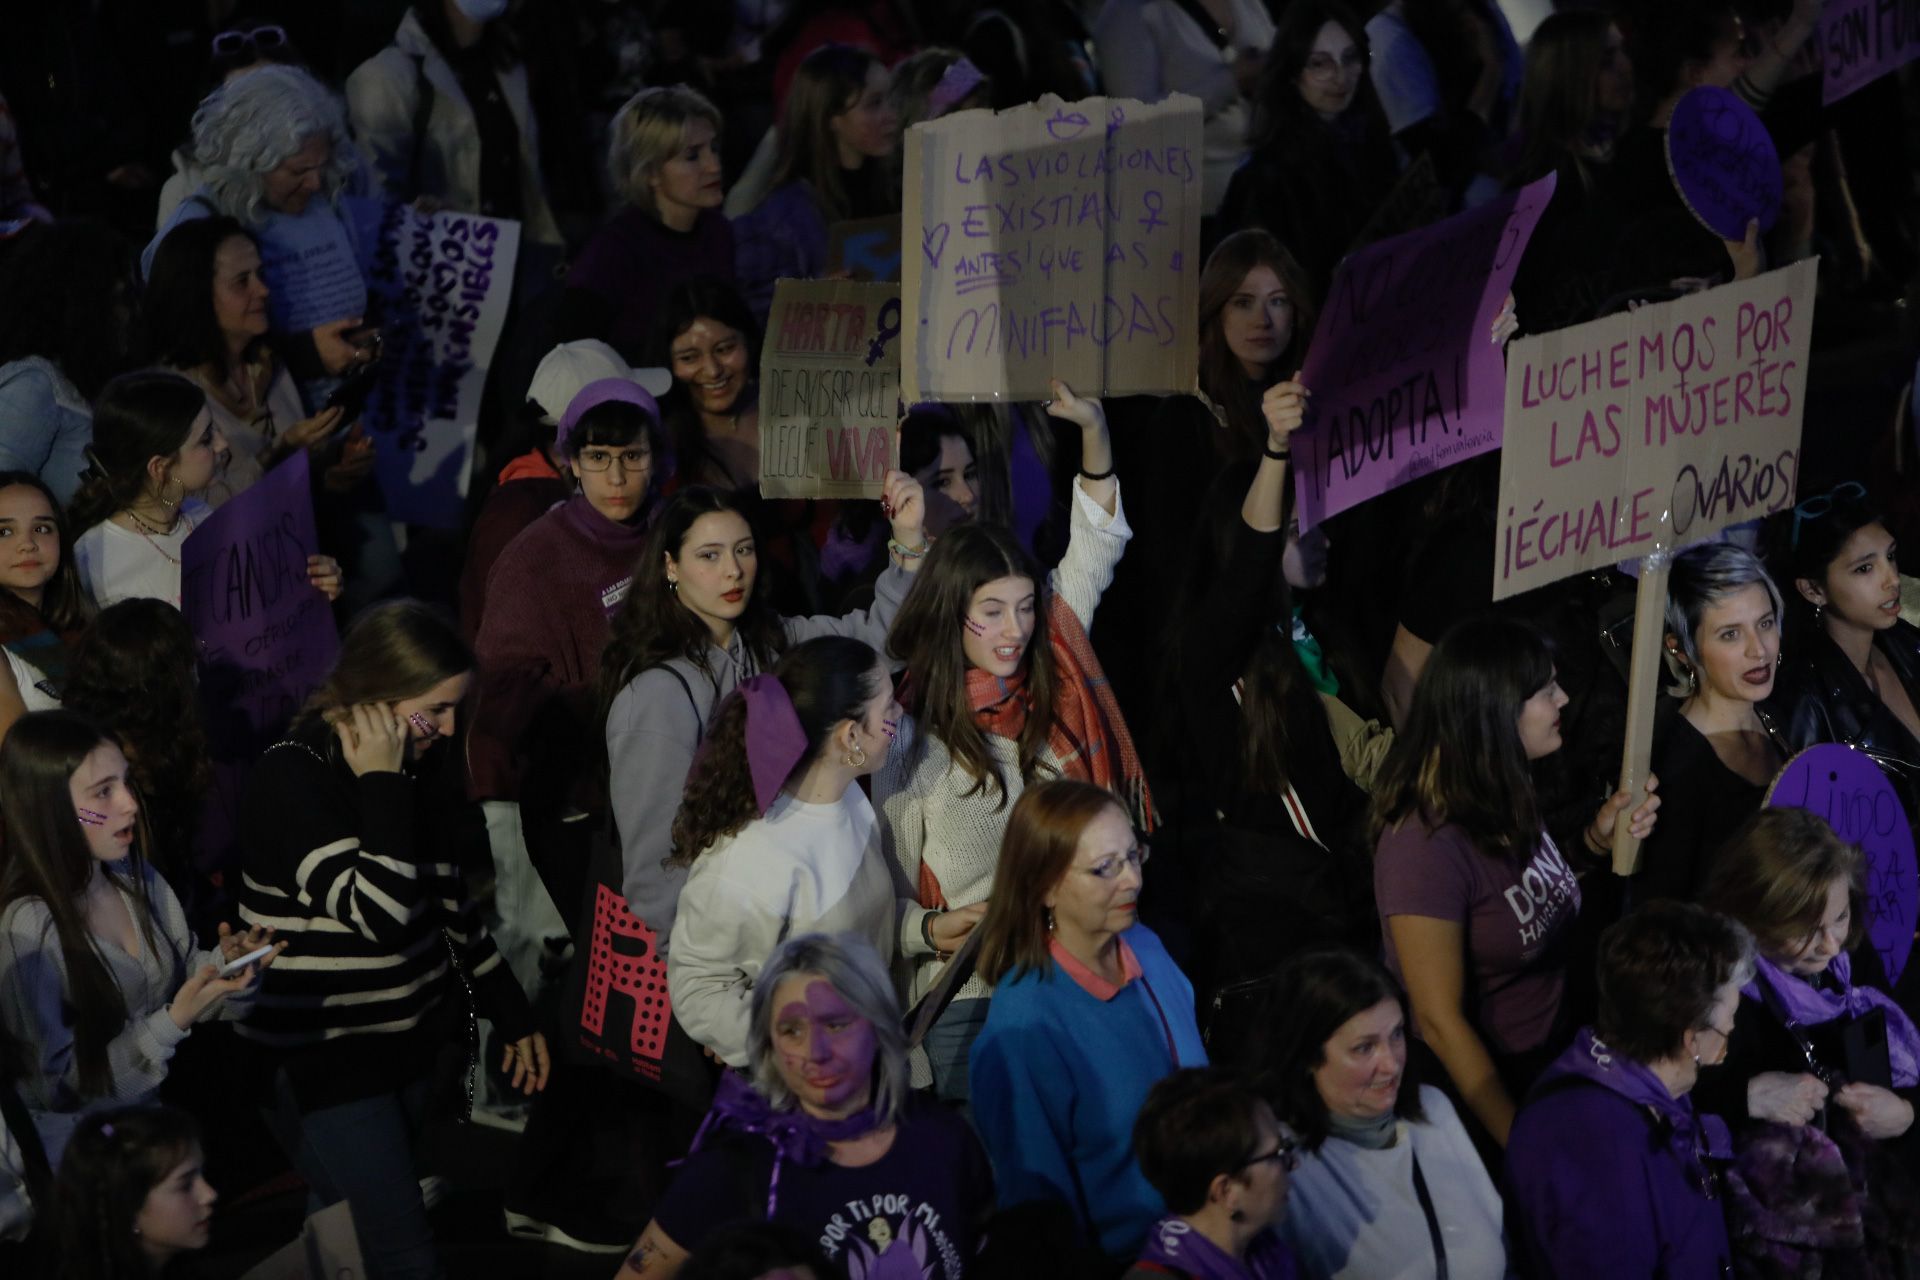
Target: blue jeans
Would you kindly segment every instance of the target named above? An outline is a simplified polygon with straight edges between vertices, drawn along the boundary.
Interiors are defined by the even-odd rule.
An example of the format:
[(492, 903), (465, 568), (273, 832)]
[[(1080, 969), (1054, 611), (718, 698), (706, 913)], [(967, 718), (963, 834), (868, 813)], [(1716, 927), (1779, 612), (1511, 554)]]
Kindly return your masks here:
[(928, 1030), (922, 1045), (926, 1051), (933, 1076), (935, 1093), (943, 1102), (965, 1104), (969, 1098), (969, 1058), (971, 1046), (985, 1024), (990, 1004), (989, 998), (955, 999)]
[[(301, 1114), (294, 1162), (310, 1186), (309, 1213), (346, 1199), (350, 1206), (369, 1277), (373, 1280), (440, 1280), (444, 1275), (418, 1182), (412, 1145), (422, 1126), (430, 1084), (424, 1078), (395, 1093), (366, 1098)], [(284, 1111), (293, 1101), (283, 1074), (279, 1083), (279, 1101)]]

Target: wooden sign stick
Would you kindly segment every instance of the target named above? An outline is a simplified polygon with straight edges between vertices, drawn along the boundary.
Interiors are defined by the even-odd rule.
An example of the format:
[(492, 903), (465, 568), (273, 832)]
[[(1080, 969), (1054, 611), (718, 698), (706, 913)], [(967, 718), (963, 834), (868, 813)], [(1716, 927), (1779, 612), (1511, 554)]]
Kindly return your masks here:
[(1618, 790), (1631, 792), (1633, 803), (1617, 819), (1612, 838), (1613, 868), (1616, 875), (1630, 876), (1637, 871), (1641, 842), (1631, 834), (1630, 814), (1646, 799), (1645, 782), (1649, 773), (1654, 721), (1660, 690), (1662, 667), (1661, 650), (1665, 633), (1665, 615), (1671, 552), (1656, 549), (1642, 561), (1636, 599), (1623, 756)]

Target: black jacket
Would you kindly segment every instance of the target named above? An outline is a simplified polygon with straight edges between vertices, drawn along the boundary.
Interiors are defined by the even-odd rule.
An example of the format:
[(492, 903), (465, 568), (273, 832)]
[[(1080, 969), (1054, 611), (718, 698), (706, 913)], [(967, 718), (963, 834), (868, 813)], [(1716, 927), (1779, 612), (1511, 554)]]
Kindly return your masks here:
[[(1911, 819), (1920, 814), (1920, 742), (1885, 705), (1839, 647), (1820, 629), (1815, 629), (1794, 660), (1784, 665), (1780, 703), (1788, 708), (1786, 734), (1795, 751), (1822, 743), (1846, 743), (1870, 755), (1895, 784)], [(1875, 636), (1874, 646), (1894, 670), (1911, 700), (1920, 705), (1920, 629), (1900, 620), (1891, 629)]]

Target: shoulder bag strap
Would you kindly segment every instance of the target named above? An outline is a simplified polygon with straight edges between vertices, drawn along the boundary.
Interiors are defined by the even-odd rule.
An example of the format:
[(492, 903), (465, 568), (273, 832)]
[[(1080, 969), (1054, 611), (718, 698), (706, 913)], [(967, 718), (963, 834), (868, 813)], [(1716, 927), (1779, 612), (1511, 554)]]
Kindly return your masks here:
[(1412, 1152), (1412, 1173), (1414, 1188), (1428, 1227), (1435, 1261), (1435, 1280), (1448, 1280), (1449, 1271), (1445, 1246), (1441, 1228), (1417, 1153)]

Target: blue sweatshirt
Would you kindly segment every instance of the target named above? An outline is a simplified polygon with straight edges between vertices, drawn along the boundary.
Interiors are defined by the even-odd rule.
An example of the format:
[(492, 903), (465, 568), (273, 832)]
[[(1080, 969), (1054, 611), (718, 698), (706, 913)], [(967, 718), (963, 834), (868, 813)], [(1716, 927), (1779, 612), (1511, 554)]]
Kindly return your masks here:
[(1138, 1253), (1149, 1229), (1168, 1210), (1138, 1169), (1131, 1142), (1134, 1121), (1153, 1084), (1179, 1067), (1201, 1066), (1208, 1062), (1195, 1015), (1192, 987), (1152, 930), (1138, 923), (1122, 935), (1138, 959), (1142, 973), (1104, 1002), (1054, 965), (1007, 976), (994, 991), (987, 1020), (970, 1053), (970, 1093), (975, 1123), (992, 1161), (999, 1201), (1003, 1208), (1041, 1199), (1063, 1203), (1109, 1257), (1131, 1259)]

